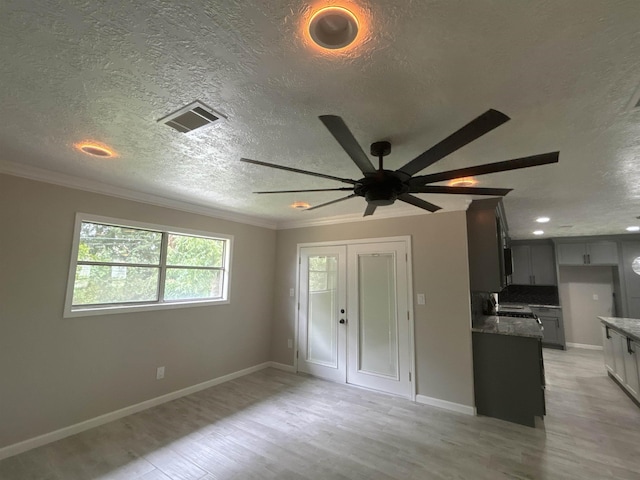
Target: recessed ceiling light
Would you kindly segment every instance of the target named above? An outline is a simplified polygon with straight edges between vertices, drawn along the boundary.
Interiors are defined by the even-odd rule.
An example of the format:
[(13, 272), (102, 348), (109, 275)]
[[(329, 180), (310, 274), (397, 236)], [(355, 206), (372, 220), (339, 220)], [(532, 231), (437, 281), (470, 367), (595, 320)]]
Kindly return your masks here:
[(86, 154), (99, 157), (106, 158), (111, 158), (116, 156), (115, 152), (109, 148), (101, 144), (93, 142), (80, 142), (73, 145), (78, 150)]
[(323, 8), (314, 13), (311, 18), (309, 24), (309, 33), (313, 41), (318, 45), (326, 49), (330, 49), (334, 50), (344, 48), (353, 43), (358, 34), (359, 28), (358, 20), (352, 12), (343, 7), (335, 6)]
[(544, 231), (542, 230), (537, 230), (532, 233), (535, 235), (543, 235), (544, 233)]
[(625, 229), (630, 232), (635, 232), (640, 231), (640, 226), (630, 226)]
[(550, 218), (548, 217), (540, 217), (536, 219), (536, 222), (541, 223), (546, 223), (550, 221)]
[(465, 177), (461, 178), (458, 178), (451, 181), (450, 180), (449, 186), (468, 187), (473, 186), (477, 184), (477, 181), (472, 177)]
[(289, 206), (292, 208), (297, 209), (306, 209), (310, 208), (310, 204), (306, 202), (295, 202)]

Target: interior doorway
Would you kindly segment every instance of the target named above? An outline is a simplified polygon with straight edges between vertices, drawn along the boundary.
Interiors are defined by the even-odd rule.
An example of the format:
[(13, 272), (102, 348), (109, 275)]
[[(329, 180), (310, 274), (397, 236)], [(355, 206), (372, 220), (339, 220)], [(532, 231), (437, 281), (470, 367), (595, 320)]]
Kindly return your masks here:
[(413, 377), (414, 351), (410, 257), (410, 237), (388, 239), (375, 239), (337, 244), (308, 244), (299, 246), (297, 345), (297, 370), (336, 382), (347, 383), (414, 399), (415, 393)]

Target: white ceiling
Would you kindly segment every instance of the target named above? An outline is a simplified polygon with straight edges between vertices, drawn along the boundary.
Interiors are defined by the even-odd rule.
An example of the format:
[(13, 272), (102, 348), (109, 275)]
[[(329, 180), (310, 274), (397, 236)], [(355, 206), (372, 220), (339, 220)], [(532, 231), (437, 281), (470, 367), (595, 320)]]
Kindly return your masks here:
[[(340, 187), (345, 184), (241, 163), (243, 157), (357, 179), (360, 172), (317, 118), (324, 113), (342, 116), (366, 152), (371, 141), (390, 140), (394, 147), (384, 166), (396, 169), (488, 109), (495, 108), (510, 116), (512, 120), (422, 172), (429, 173), (560, 150), (560, 163), (479, 177), (479, 186), (515, 188), (504, 200), (512, 238), (531, 238), (537, 215), (551, 216), (545, 236), (625, 233), (624, 227), (640, 222), (640, 108), (630, 108), (640, 95), (640, 6), (637, 0), (461, 1), (412, 1), (380, 0), (338, 2), (358, 13), (363, 25), (358, 44), (344, 53), (325, 53), (309, 45), (303, 28), (314, 8), (337, 2), (195, 0), (190, 2), (110, 0), (98, 1), (42, 1), (4, 0), (0, 5), (0, 170), (40, 169), (81, 179), (255, 217), (283, 226), (328, 217), (361, 216), (366, 204), (361, 197), (309, 212), (292, 210), (288, 205), (301, 199), (314, 205), (340, 197), (342, 192), (258, 196), (252, 190)], [(185, 135), (155, 121), (197, 99), (225, 114), (229, 120)], [(96, 159), (74, 151), (72, 144), (83, 139), (101, 140), (120, 154), (115, 160)], [(465, 209), (472, 196), (419, 195), (447, 210)], [(403, 204), (380, 208), (374, 216), (421, 212), (417, 208)]]

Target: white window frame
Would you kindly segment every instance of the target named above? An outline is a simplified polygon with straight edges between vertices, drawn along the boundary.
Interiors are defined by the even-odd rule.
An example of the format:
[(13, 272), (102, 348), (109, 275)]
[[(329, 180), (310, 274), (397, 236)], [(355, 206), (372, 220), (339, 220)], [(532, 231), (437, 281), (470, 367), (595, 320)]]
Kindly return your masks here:
[[(148, 311), (166, 309), (230, 304), (231, 263), (233, 248), (233, 236), (224, 234), (168, 226), (102, 216), (79, 212), (76, 214), (64, 311), (64, 318), (109, 314)], [(218, 299), (197, 299), (143, 302), (84, 306), (72, 306), (76, 272), (78, 261), (78, 252), (80, 241), (81, 226), (83, 222), (102, 224), (153, 231), (162, 233), (202, 237), (226, 241), (222, 279), (223, 283), (222, 298)], [(162, 268), (162, 260), (159, 268)]]

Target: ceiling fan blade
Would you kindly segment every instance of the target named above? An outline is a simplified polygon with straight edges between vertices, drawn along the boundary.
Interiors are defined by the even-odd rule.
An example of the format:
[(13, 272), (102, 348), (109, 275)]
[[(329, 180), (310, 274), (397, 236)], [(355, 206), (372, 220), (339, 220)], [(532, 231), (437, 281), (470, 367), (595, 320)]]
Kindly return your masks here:
[(454, 133), (409, 162), (398, 170), (404, 174), (411, 176), (431, 165), (508, 121), (510, 118), (504, 114), (496, 110), (490, 109)]
[(288, 171), (296, 173), (299, 173), (313, 176), (342, 182), (354, 185), (357, 183), (355, 180), (347, 179), (308, 171), (279, 165), (269, 163), (245, 158), (241, 158), (240, 161), (247, 163)]
[(500, 196), (505, 196), (513, 189), (499, 188), (485, 188), (467, 187), (445, 186), (430, 186), (417, 186), (410, 189), (409, 193), (420, 193), (443, 194), (483, 195)]
[(346, 200), (352, 198), (356, 196), (356, 194), (355, 193), (345, 197), (334, 200), (318, 205), (311, 207), (306, 209), (306, 211), (317, 209), (326, 206)]
[(398, 196), (398, 200), (400, 200), (413, 205), (420, 208), (433, 212), (437, 211), (441, 209), (441, 207), (435, 205), (424, 200), (406, 193)]
[(411, 188), (422, 185), (464, 177), (475, 176), (512, 170), (553, 163), (557, 163), (559, 159), (559, 152), (548, 153), (493, 163), (436, 173), (412, 178), (409, 182)]
[(368, 216), (373, 215), (377, 207), (377, 206), (370, 203), (367, 203), (367, 208), (366, 206), (365, 212), (363, 216)]
[(319, 192), (330, 191), (351, 191), (354, 189), (351, 187), (339, 187), (341, 188), (323, 189), (316, 189), (296, 190), (292, 190), (270, 191), (256, 191), (252, 193), (256, 194), (289, 193)]
[(333, 115), (321, 115), (319, 118), (357, 166), (364, 173), (375, 172), (376, 170), (369, 158), (362, 149), (341, 117)]

